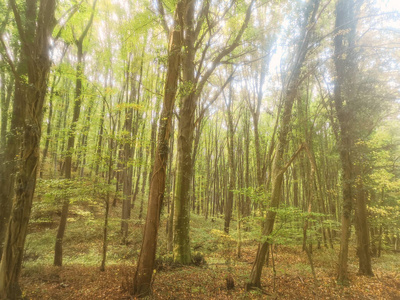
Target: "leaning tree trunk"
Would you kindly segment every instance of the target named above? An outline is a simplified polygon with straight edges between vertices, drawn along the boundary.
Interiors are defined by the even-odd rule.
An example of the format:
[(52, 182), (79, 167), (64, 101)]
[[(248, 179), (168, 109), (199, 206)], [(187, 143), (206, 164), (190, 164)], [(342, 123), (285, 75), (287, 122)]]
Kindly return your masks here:
[(181, 27), (182, 1), (178, 1), (174, 18), (175, 22), (174, 28), (170, 36), (168, 64), (167, 75), (164, 90), (164, 99), (159, 128), (157, 145), (151, 180), (147, 214), (142, 245), (134, 278), (134, 296), (143, 297), (149, 295), (151, 288), (151, 282), (153, 273), (157, 243), (157, 238), (160, 219), (160, 214), (164, 195), (166, 179), (166, 170), (169, 150), (168, 147), (172, 128), (171, 127), (179, 74), (180, 70), (181, 38)]
[[(301, 74), (308, 50), (312, 32), (314, 26), (315, 18), (319, 5), (320, 0), (313, 0), (307, 5), (305, 13), (305, 21), (303, 25), (301, 38), (299, 41), (299, 46), (293, 58), (295, 63), (291, 73), (290, 79), (284, 92), (284, 97), (283, 112), (281, 119), (280, 126), (278, 130), (278, 142), (271, 172), (271, 200), (269, 206), (274, 209), (268, 211), (262, 230), (262, 236), (267, 237), (272, 233), (276, 215), (275, 209), (279, 207), (281, 196), (283, 177), (285, 172), (297, 155), (302, 150), (302, 146), (297, 150), (288, 163), (284, 164), (284, 159), (286, 152), (288, 141), (288, 136), (293, 105), (296, 98), (298, 89), (301, 82)], [(246, 289), (249, 290), (255, 287), (261, 289), (261, 274), (269, 244), (268, 240), (259, 244), (255, 261), (253, 265), (249, 280), (246, 284)]]
[[(25, 30), (26, 27), (22, 24), (15, 0), (10, 0), (10, 4), (13, 10), (19, 33), (21, 37), (26, 37), (21, 39), (22, 50), (20, 55), (25, 57), (22, 61), (26, 60), (25, 73), (28, 83), (24, 83), (24, 79), (17, 75), (15, 79), (27, 93), (20, 111), (16, 112), (25, 116), (23, 127), (22, 146), (19, 153), (20, 157), (18, 164), (18, 173), (16, 177), (17, 187), (11, 215), (8, 223), (2, 259), (0, 265), (0, 299), (17, 299), (21, 297), (21, 292), (18, 281), (20, 275), (26, 236), (36, 182), (37, 170), (39, 165), (41, 128), (44, 102), (47, 89), (47, 80), (51, 65), (49, 55), (49, 40), (54, 24), (54, 15), (56, 4), (54, 0), (41, 0), (37, 9), (36, 2), (28, 3), (26, 20), (29, 30)], [(35, 35), (29, 37), (25, 36), (34, 24), (35, 28)]]

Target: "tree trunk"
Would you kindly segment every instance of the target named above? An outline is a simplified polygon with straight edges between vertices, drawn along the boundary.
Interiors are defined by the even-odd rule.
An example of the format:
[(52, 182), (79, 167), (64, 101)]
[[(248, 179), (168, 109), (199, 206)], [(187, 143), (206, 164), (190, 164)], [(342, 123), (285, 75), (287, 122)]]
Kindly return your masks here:
[[(123, 170), (123, 193), (122, 210), (121, 223), (122, 243), (127, 244), (128, 228), (128, 220), (130, 219), (132, 196), (133, 158), (134, 151), (132, 145), (134, 141), (133, 138), (134, 135), (132, 131), (133, 129), (133, 107), (128, 106), (125, 110), (124, 135), (123, 158), (124, 167)], [(136, 96), (136, 90), (135, 83), (132, 79), (131, 88), (130, 97), (126, 88), (127, 94), (127, 104), (132, 104)], [(126, 83), (128, 87), (130, 75), (129, 66), (132, 62), (129, 59), (128, 66), (128, 70), (126, 73)]]
[[(104, 216), (103, 235), (102, 259), (102, 260), (100, 268), (100, 271), (105, 271), (105, 266), (106, 262), (107, 252), (108, 240), (107, 242), (108, 234), (108, 219), (110, 202), (110, 198), (109, 191), (107, 191), (107, 195), (105, 197), (105, 212)], [(113, 128), (112, 129), (112, 135), (109, 140), (109, 147), (110, 155), (108, 165), (108, 177), (107, 182), (108, 188), (112, 187), (111, 186), (112, 175), (113, 157), (113, 136), (115, 131), (115, 127)]]
[(168, 149), (171, 132), (171, 126), (178, 80), (180, 69), (181, 39), (181, 31), (182, 1), (178, 1), (174, 18), (175, 22), (173, 30), (170, 35), (169, 53), (167, 74), (164, 91), (164, 99), (159, 128), (157, 146), (151, 179), (147, 214), (142, 245), (134, 278), (134, 295), (140, 297), (148, 296), (151, 290), (151, 281), (153, 273), (157, 242), (157, 238), (160, 219), (160, 215), (165, 188), (166, 176), (166, 169), (169, 149)]
[[(315, 18), (319, 5), (320, 0), (313, 0), (308, 3), (305, 12), (305, 16), (298, 48), (293, 58), (294, 64), (289, 81), (286, 83), (287, 87), (284, 91), (283, 113), (281, 117), (280, 126), (278, 130), (278, 142), (271, 172), (271, 200), (269, 206), (274, 209), (278, 208), (281, 200), (281, 191), (284, 173), (291, 163), (302, 149), (302, 146), (298, 149), (289, 162), (285, 165), (283, 161), (288, 143), (288, 136), (293, 105), (297, 95), (297, 91), (299, 87), (302, 68), (305, 61), (308, 50), (312, 32), (309, 28), (313, 28)], [(249, 281), (246, 284), (246, 291), (255, 288), (261, 288), (261, 275), (269, 242), (268, 240), (259, 245), (255, 261), (251, 272)], [(262, 232), (263, 236), (268, 238), (273, 230), (276, 214), (276, 210), (268, 210)]]
[[(47, 87), (47, 82), (51, 64), (49, 56), (49, 40), (54, 24), (54, 15), (56, 4), (54, 0), (43, 0), (38, 3), (34, 2), (27, 2), (25, 26), (19, 23), (21, 19), (15, 1), (9, 1), (18, 24), (19, 35), (27, 37), (21, 41), (22, 48), (21, 55), (26, 63), (25, 72), (18, 75), (25, 75), (28, 81), (25, 86), (25, 79), (18, 76), (14, 79), (21, 84), (20, 88), (26, 89), (26, 96), (21, 103), (20, 111), (16, 111), (17, 114), (24, 116), (22, 146), (19, 153), (20, 157), (16, 179), (17, 185), (12, 212), (8, 224), (2, 258), (0, 265), (0, 299), (17, 299), (21, 297), (21, 292), (18, 284), (24, 251), (24, 246), (36, 183), (37, 171), (39, 160), (42, 117), (43, 109)], [(32, 29), (35, 35), (27, 36)]]
[[(72, 155), (74, 150), (75, 138), (75, 133), (80, 114), (80, 110), (82, 101), (82, 90), (83, 64), (84, 55), (83, 54), (83, 42), (93, 21), (95, 7), (97, 0), (95, 0), (93, 4), (93, 9), (90, 20), (79, 38), (75, 42), (77, 49), (77, 61), (76, 74), (75, 97), (73, 112), (73, 117), (70, 129), (68, 132), (67, 155), (65, 159), (65, 179), (68, 180), (72, 179)], [(62, 266), (62, 255), (63, 239), (68, 216), (69, 204), (69, 198), (65, 198), (63, 203), (62, 212), (55, 245), (54, 265)]]
[(366, 201), (367, 197), (362, 182), (362, 178), (358, 181), (357, 190), (356, 202), (355, 215), (355, 225), (357, 237), (357, 254), (359, 258), (359, 274), (370, 276), (373, 276), (371, 261), (370, 242), (369, 232), (369, 228), (367, 220), (367, 208)]
[(235, 188), (236, 178), (236, 174), (234, 156), (234, 137), (235, 131), (232, 113), (232, 105), (233, 107), (232, 100), (233, 102), (232, 93), (232, 88), (230, 84), (229, 99), (225, 99), (226, 108), (227, 112), (228, 134), (227, 140), (228, 140), (227, 146), (228, 150), (229, 177), (229, 182), (228, 195), (227, 199), (225, 203), (225, 216), (224, 229), (225, 233), (229, 234), (229, 227), (232, 216), (233, 204), (233, 191)]
[[(2, 145), (2, 154), (1, 156), (2, 162), (0, 169), (0, 251), (3, 252), (3, 244), (5, 241), (5, 237), (7, 228), (7, 224), (11, 213), (12, 201), (14, 195), (15, 175), (18, 162), (18, 155), (23, 137), (22, 133), (24, 129), (24, 124), (26, 112), (25, 106), (28, 88), (22, 81), (17, 78), (15, 81), (13, 105), (13, 111), (9, 133), (1, 137), (6, 139), (6, 143)], [(26, 75), (28, 62), (27, 63), (28, 58), (21, 52), (21, 60), (18, 66), (18, 76), (22, 76)], [(5, 128), (6, 123), (1, 126)]]
[(355, 116), (351, 105), (354, 91), (354, 78), (357, 67), (354, 56), (354, 51), (357, 23), (355, 18), (356, 14), (356, 5), (354, 0), (339, 0), (336, 6), (336, 34), (334, 40), (334, 61), (336, 73), (334, 91), (334, 101), (340, 129), (338, 137), (338, 142), (342, 167), (343, 204), (342, 213), (342, 227), (338, 267), (338, 283), (347, 284), (348, 280), (347, 267), (348, 269), (348, 253), (351, 224), (352, 204), (355, 197), (355, 192), (353, 188), (355, 177), (354, 168), (354, 147), (355, 139), (353, 127), (353, 119)]
[[(175, 198), (174, 237), (174, 247), (173, 254), (175, 262), (183, 264), (191, 264), (191, 256), (189, 232), (190, 226), (190, 190), (192, 175), (192, 152), (196, 103), (197, 98), (195, 94), (195, 89), (193, 86), (182, 98), (179, 114), (177, 148), (177, 166)], [(195, 66), (194, 64), (195, 52), (194, 44), (195, 42), (194, 21), (195, 1), (183, 0), (185, 13), (183, 17), (184, 34), (183, 43), (185, 50), (182, 54), (182, 78), (183, 84), (194, 86), (195, 82)]]

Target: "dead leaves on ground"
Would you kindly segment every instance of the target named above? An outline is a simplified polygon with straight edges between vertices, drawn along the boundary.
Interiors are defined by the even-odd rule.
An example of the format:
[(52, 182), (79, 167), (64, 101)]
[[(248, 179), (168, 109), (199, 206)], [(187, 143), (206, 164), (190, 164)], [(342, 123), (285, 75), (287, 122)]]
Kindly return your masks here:
[[(332, 270), (326, 268), (316, 260), (318, 283), (314, 282), (311, 273), (307, 270), (306, 259), (302, 257), (301, 252), (280, 250), (276, 258), (276, 264), (275, 291), (273, 273), (271, 267), (264, 267), (262, 284), (264, 291), (253, 291), (246, 294), (243, 288), (251, 269), (250, 259), (254, 254), (253, 250), (248, 248), (241, 259), (228, 268), (225, 264), (206, 265), (202, 267), (190, 266), (172, 269), (156, 273), (153, 284), (153, 299), (400, 299), (400, 276), (398, 272), (390, 272), (381, 270), (375, 271), (376, 277), (357, 276), (355, 272), (351, 272), (351, 284), (347, 286), (337, 286)], [(61, 268), (49, 266), (25, 270), (21, 282), (27, 298), (32, 299), (50, 299), (54, 300), (63, 299), (130, 299), (126, 286), (132, 280), (127, 279), (128, 274), (133, 274), (133, 266), (119, 265), (109, 266), (105, 272), (100, 272), (99, 268), (91, 266), (71, 265)], [(232, 291), (226, 289), (226, 278), (230, 273), (235, 283), (235, 287)]]

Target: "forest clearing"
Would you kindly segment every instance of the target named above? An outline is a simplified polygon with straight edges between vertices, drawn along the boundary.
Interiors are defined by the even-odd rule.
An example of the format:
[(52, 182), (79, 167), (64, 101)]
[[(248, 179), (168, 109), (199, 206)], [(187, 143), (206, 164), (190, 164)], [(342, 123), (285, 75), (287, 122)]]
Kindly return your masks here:
[(400, 299), (400, 2), (396, 0), (0, 0), (0, 300), (38, 299)]

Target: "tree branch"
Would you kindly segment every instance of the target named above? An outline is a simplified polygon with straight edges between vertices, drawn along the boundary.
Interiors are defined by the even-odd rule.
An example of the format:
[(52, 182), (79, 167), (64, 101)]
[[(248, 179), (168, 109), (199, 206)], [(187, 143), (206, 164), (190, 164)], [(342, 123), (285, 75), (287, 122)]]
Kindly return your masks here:
[(68, 15), (64, 25), (62, 25), (60, 29), (57, 34), (56, 34), (54, 39), (56, 40), (60, 37), (63, 30), (68, 22), (78, 10), (79, 6), (83, 3), (83, 0), (82, 0), (79, 3), (74, 5), (66, 11), (64, 15), (60, 17), (60, 19), (56, 21), (57, 24), (61, 24), (59, 23)]
[(83, 41), (87, 34), (93, 22), (95, 10), (96, 5), (97, 1), (98, 0), (94, 0), (92, 8), (92, 10), (91, 14), (90, 19), (84, 30), (79, 38), (76, 42), (77, 43), (83, 43)]
[(290, 159), (283, 168), (280, 172), (281, 174), (285, 173), (288, 168), (289, 168), (292, 163), (296, 158), (300, 152), (304, 149), (305, 149), (305, 144), (303, 144), (305, 143), (301, 144), (297, 150), (292, 156)]
[(13, 11), (13, 12), (17, 26), (18, 31), (22, 41), (26, 44), (25, 31), (24, 33), (23, 25), (20, 14), (17, 7), (15, 0), (9, 0), (9, 3)]
[(201, 111), (199, 114), (199, 116), (195, 122), (194, 124), (196, 125), (199, 121), (200, 122), (208, 108), (217, 100), (219, 96), (223, 91), (227, 85), (233, 78), (233, 76), (236, 70), (234, 70), (230, 75), (223, 85), (220, 89), (214, 96)]
[(158, 8), (158, 13), (159, 13), (161, 17), (162, 25), (167, 34), (168, 37), (170, 33), (170, 30), (166, 21), (166, 16), (162, 1), (163, 0), (157, 0)]
[(10, 56), (9, 57), (8, 49), (4, 42), (2, 35), (0, 33), (0, 41), (2, 48), (3, 46), (4, 52), (4, 57), (6, 61), (10, 67), (11, 70), (14, 75), (15, 79), (18, 80), (19, 80), (19, 76), (17, 72), (14, 64)]
[(199, 91), (201, 91), (208, 79), (224, 57), (229, 54), (236, 48), (238, 47), (243, 34), (249, 23), (251, 15), (251, 11), (254, 4), (255, 0), (252, 0), (250, 4), (247, 9), (245, 19), (236, 37), (232, 43), (232, 44), (228, 46), (219, 53), (214, 59), (211, 66), (206, 72), (199, 83), (197, 89)]

